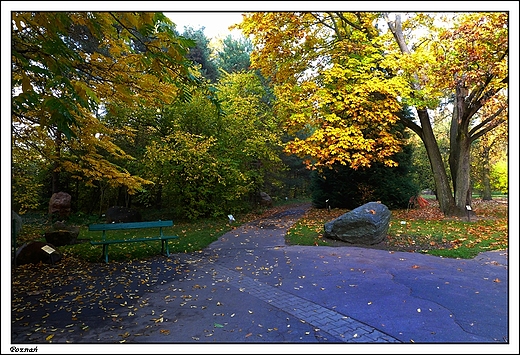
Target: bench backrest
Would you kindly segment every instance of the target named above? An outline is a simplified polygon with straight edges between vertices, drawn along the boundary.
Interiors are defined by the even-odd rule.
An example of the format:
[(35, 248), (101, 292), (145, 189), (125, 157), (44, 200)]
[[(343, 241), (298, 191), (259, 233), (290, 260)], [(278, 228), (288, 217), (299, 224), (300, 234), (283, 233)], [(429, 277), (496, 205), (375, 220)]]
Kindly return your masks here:
[(167, 220), (165, 221), (158, 221), (140, 222), (118, 223), (94, 224), (89, 225), (89, 231), (100, 231), (115, 230), (134, 229), (145, 228), (168, 227), (173, 226), (173, 220)]

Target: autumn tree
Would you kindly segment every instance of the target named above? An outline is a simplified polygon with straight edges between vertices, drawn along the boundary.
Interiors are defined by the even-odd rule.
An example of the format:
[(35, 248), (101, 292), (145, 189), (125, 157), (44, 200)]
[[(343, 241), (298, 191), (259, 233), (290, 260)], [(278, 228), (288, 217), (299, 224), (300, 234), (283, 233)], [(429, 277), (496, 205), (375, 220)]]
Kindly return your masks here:
[[(436, 190), (441, 209), (445, 215), (465, 216), (467, 205), (471, 205), (469, 160), (471, 143), (504, 122), (507, 105), (500, 94), (507, 89), (508, 13), (470, 13), (453, 16), (449, 26), (436, 26), (434, 14), (414, 14), (402, 22), (400, 15), (358, 12), (336, 13), (312, 13), (272, 12), (248, 14), (238, 26), (247, 35), (251, 35), (255, 48), (252, 54), (252, 67), (261, 69), (263, 74), (273, 82), (278, 101), (277, 113), (287, 121), (287, 130), (308, 132), (304, 139), (296, 139), (288, 143), (286, 151), (309, 158), (306, 163), (314, 168), (329, 167), (336, 163), (347, 164), (354, 168), (368, 166), (376, 161), (393, 167), (396, 163), (392, 158), (400, 149), (403, 140), (390, 134), (390, 127), (398, 121), (396, 114), (404, 104), (415, 108), (417, 119), (401, 121), (419, 136), (426, 149), (435, 180)], [(431, 111), (451, 104), (452, 114), (450, 141), (450, 182), (432, 127)], [(484, 107), (490, 107), (487, 116), (476, 114)]]
[[(334, 169), (325, 169), (320, 172), (315, 171), (312, 175), (312, 201), (314, 206), (320, 208), (342, 208), (353, 209), (362, 204), (372, 201), (379, 201), (392, 209), (406, 209), (409, 205), (410, 196), (416, 196), (419, 192), (419, 186), (412, 177), (415, 168), (412, 164), (413, 145), (407, 143), (400, 152), (395, 154), (393, 158), (398, 165), (394, 167), (389, 167), (379, 162), (374, 163), (369, 167), (361, 167), (355, 170), (349, 166), (337, 163)], [(406, 134), (404, 125), (398, 123), (392, 128)], [(404, 110), (401, 115), (410, 115), (409, 111)]]
[[(353, 31), (349, 28), (338, 29), (336, 36), (345, 37), (358, 36), (359, 42), (349, 47), (349, 51), (326, 52), (330, 47), (328, 40), (335, 35), (332, 30), (321, 25), (313, 13), (296, 14), (290, 13), (256, 13), (245, 18), (242, 28), (246, 34), (255, 34), (254, 42), (263, 44), (252, 55), (253, 66), (262, 69), (262, 74), (274, 82), (277, 101), (277, 114), (286, 119), (289, 132), (308, 131), (305, 139), (296, 138), (287, 145), (287, 152), (313, 158), (307, 162), (315, 167), (326, 167), (342, 161), (354, 167), (367, 166), (373, 161), (380, 161), (393, 166), (391, 156), (399, 150), (399, 141), (386, 132), (397, 119), (395, 112), (399, 111), (401, 106), (396, 97), (400, 78), (389, 77), (387, 72), (380, 70), (378, 75), (373, 75), (382, 57), (381, 52), (368, 45), (375, 37), (376, 32)], [(372, 21), (375, 15), (367, 14), (363, 21)]]
[[(409, 101), (419, 100), (415, 104), (421, 125), (411, 122), (407, 125), (422, 138), (429, 155), (437, 186), (437, 195), (443, 212), (448, 215), (463, 216), (466, 212), (466, 206), (471, 206), (470, 157), (471, 143), (500, 125), (507, 120), (507, 102), (504, 95), (508, 85), (508, 13), (496, 13), (468, 13), (453, 18), (454, 27), (433, 29), (430, 17), (418, 16), (430, 30), (429, 38), (424, 38), (411, 51), (407, 44), (403, 29), (417, 26), (418, 22), (413, 17), (403, 25), (398, 14), (393, 21), (386, 15), (387, 23), (406, 62), (411, 58), (415, 69), (410, 71), (410, 85), (413, 90)], [(434, 109), (442, 98), (448, 98), (453, 106), (450, 130), (450, 149), (449, 162), (454, 195), (451, 191), (445, 171), (440, 164), (438, 148), (432, 133), (428, 109)]]
[(255, 73), (224, 73), (216, 87), (224, 115), (219, 115), (209, 100), (202, 92), (194, 93), (192, 100), (164, 107), (157, 114), (157, 124), (147, 129), (157, 130), (148, 144), (142, 160), (142, 174), (154, 182), (147, 192), (138, 196), (142, 199), (146, 198), (152, 205), (160, 193), (161, 200), (184, 218), (194, 219), (203, 216), (222, 216), (250, 209), (254, 196), (274, 180), (268, 176), (271, 172), (281, 170), (282, 166), (279, 156), (281, 144), (280, 140), (281, 130), (267, 102), (265, 88)]
[[(91, 186), (103, 182), (115, 186), (125, 186), (133, 193), (150, 181), (131, 174), (120, 164), (133, 158), (114, 143), (114, 137), (120, 135), (131, 136), (134, 132), (126, 130), (125, 125), (109, 125), (104, 120), (105, 113), (116, 110), (123, 105), (129, 110), (143, 106), (161, 105), (189, 96), (189, 88), (198, 83), (192, 74), (191, 64), (185, 58), (188, 49), (193, 42), (174, 35), (172, 23), (160, 13), (138, 12), (12, 12), (12, 136), (13, 156), (32, 155), (52, 166), (52, 192), (60, 191), (59, 174), (66, 171), (71, 178)], [(21, 153), (29, 148), (33, 153)]]

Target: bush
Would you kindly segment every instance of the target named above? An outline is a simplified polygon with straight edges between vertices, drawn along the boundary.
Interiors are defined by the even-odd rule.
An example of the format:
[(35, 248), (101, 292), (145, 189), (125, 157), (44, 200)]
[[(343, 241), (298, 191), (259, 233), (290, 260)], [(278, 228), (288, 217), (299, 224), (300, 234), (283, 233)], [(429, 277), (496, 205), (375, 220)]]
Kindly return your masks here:
[(419, 188), (413, 181), (410, 174), (411, 166), (410, 160), (411, 154), (409, 147), (405, 147), (403, 151), (395, 156), (395, 160), (400, 164), (396, 167), (388, 167), (376, 162), (371, 168), (355, 170), (343, 165), (337, 165), (332, 169), (318, 173), (314, 173), (311, 178), (312, 201), (315, 208), (342, 208), (353, 209), (367, 202), (374, 201), (379, 201), (391, 209), (407, 208), (410, 197), (419, 194)]

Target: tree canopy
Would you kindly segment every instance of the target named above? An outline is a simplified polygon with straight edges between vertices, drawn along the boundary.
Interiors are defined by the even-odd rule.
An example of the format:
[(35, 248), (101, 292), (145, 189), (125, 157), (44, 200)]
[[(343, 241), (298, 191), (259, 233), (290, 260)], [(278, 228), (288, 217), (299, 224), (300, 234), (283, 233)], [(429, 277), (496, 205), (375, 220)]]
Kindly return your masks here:
[[(508, 16), (507, 12), (451, 14), (451, 18), (441, 18), (432, 13), (409, 13), (403, 22), (400, 15), (371, 12), (259, 12), (248, 14), (238, 27), (253, 40), (252, 67), (257, 68), (274, 83), (278, 100), (277, 113), (285, 119), (288, 130), (306, 132), (304, 138), (296, 138), (287, 144), (286, 151), (306, 157), (309, 167), (319, 168), (340, 163), (353, 167), (366, 166), (378, 161), (390, 166), (395, 165), (392, 156), (400, 150), (400, 138), (389, 134), (389, 128), (398, 121), (397, 113), (403, 105), (414, 107), (416, 112), (415, 119), (401, 121), (419, 136), (425, 145), (434, 175), (441, 208), (445, 214), (462, 214), (469, 203), (469, 147), (471, 142), (499, 125), (507, 119), (508, 53)], [(452, 180), (451, 185), (432, 129), (431, 112), (451, 104), (452, 116), (450, 147), (450, 169)]]
[[(343, 166), (361, 170), (377, 164), (395, 168), (408, 133), (395, 128), (401, 124), (408, 128), (424, 146), (442, 211), (447, 215), (464, 215), (471, 200), (471, 150), (480, 147), (484, 153), (500, 127), (507, 127), (508, 105), (509, 16), (507, 12), (437, 13), (317, 12), (259, 12), (247, 14), (238, 26), (248, 38), (222, 40), (220, 49), (211, 48), (202, 30), (189, 29), (180, 37), (171, 21), (159, 12), (11, 12), (13, 196), (28, 208), (38, 203), (26, 193), (45, 188), (48, 193), (59, 191), (62, 183), (70, 187), (72, 182), (100, 192), (119, 189), (119, 194), (138, 194), (141, 202), (175, 196), (180, 201), (191, 193), (207, 205), (192, 206), (194, 213), (210, 214), (220, 206), (211, 199), (230, 202), (256, 193), (268, 184), (284, 184), (271, 174), (283, 170), (282, 140), (287, 154), (301, 158), (309, 168), (321, 170)], [(449, 117), (447, 140), (440, 136), (440, 117)], [(399, 112), (410, 106), (414, 115), (400, 118)], [(40, 178), (48, 173), (53, 183)]]
[(134, 192), (149, 182), (131, 174), (117, 161), (133, 159), (115, 144), (113, 138), (121, 134), (133, 135), (122, 127), (112, 126), (103, 120), (106, 112), (118, 110), (123, 106), (130, 110), (135, 110), (144, 105), (151, 106), (174, 102), (180, 99), (189, 99), (191, 87), (199, 85), (186, 56), (188, 48), (193, 45), (193, 41), (174, 35), (172, 24), (162, 13), (137, 12), (12, 12), (12, 108), (13, 150), (32, 147), (35, 157), (54, 162), (53, 174), (65, 171), (71, 174), (73, 178), (92, 184), (102, 180), (118, 186), (125, 186)]
[[(90, 212), (98, 210), (100, 214), (111, 205), (128, 205), (132, 202), (142, 206), (160, 208), (165, 205), (179, 218), (222, 215), (244, 209), (244, 205), (254, 203), (255, 195), (272, 185), (279, 185), (278, 177), (284, 170), (280, 157), (281, 131), (271, 108), (271, 94), (258, 74), (248, 70), (249, 56), (246, 39), (237, 42), (227, 38), (225, 47), (216, 57), (211, 54), (203, 29), (184, 32), (187, 37), (178, 35), (173, 24), (162, 13), (100, 12), (13, 12), (12, 17), (12, 160), (14, 209), (21, 212), (43, 206), (53, 192), (66, 191), (73, 193), (78, 208)], [(221, 76), (207, 77), (211, 66), (215, 75), (218, 63), (224, 63), (225, 58), (234, 58), (231, 67), (221, 67)]]

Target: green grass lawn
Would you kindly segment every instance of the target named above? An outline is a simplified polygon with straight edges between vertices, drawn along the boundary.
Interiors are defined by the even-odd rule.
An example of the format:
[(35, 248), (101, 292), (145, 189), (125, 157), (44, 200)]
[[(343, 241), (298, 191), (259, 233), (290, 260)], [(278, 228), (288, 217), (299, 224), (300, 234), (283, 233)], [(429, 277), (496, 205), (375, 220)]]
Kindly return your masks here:
[[(491, 201), (474, 200), (474, 209), (478, 217), (477, 221), (469, 221), (465, 218), (457, 219), (446, 219), (439, 210), (437, 201), (429, 199), (429, 205), (423, 208), (391, 211), (392, 216), (387, 237), (385, 241), (376, 247), (384, 249), (417, 252), (452, 258), (474, 258), (479, 252), (502, 249), (508, 248), (508, 210), (506, 200), (498, 199)], [(323, 227), (325, 223), (349, 211), (337, 208), (330, 211), (323, 209), (311, 209), (302, 219), (295, 224), (286, 237), (288, 243), (296, 245), (326, 245), (330, 246), (345, 245), (323, 237)]]
[[(180, 238), (168, 241), (170, 253), (187, 253), (200, 250), (215, 241), (223, 234), (230, 230), (233, 227), (228, 223), (216, 220), (201, 220), (195, 224), (182, 223), (169, 227), (163, 228), (163, 235), (176, 235)], [(112, 244), (108, 246), (108, 255), (110, 261), (122, 261), (136, 259), (144, 259), (161, 253), (161, 241), (151, 241), (149, 242), (141, 242)], [(59, 247), (61, 252), (73, 254), (86, 260), (93, 262), (100, 261), (102, 249), (102, 245), (96, 245), (92, 246), (89, 242), (84, 243)], [(114, 231), (106, 231), (106, 240), (134, 239), (159, 236), (159, 228), (149, 228), (147, 229), (138, 229)], [(81, 238), (92, 240), (102, 240), (102, 232), (89, 232), (87, 227), (82, 227), (80, 233)]]
[[(174, 226), (163, 228), (163, 235), (178, 235), (178, 239), (168, 241), (170, 253), (188, 253), (202, 250), (222, 235), (242, 224), (260, 217), (264, 213), (268, 212), (266, 208), (260, 208), (252, 213), (235, 216), (236, 221), (230, 223), (228, 217), (218, 219), (214, 218), (200, 219), (195, 222), (182, 221), (178, 223), (174, 221)], [(70, 223), (80, 227), (78, 239), (81, 243), (56, 247), (58, 251), (68, 256), (90, 262), (102, 262), (102, 245), (96, 245), (92, 246), (89, 242), (102, 240), (102, 231), (90, 232), (87, 225), (94, 223), (105, 223), (97, 218), (82, 216), (72, 216)], [(108, 253), (109, 261), (120, 261), (139, 260), (161, 255), (161, 241), (151, 241), (149, 242), (140, 242), (112, 244), (108, 246)], [(22, 231), (18, 237), (16, 243), (18, 247), (29, 241), (45, 241), (44, 232), (49, 225), (44, 215), (33, 214), (29, 216), (24, 216), (24, 223)], [(135, 239), (159, 236), (159, 227), (149, 229), (138, 229), (111, 231), (106, 232), (106, 240)], [(147, 221), (158, 216), (145, 216)]]
[[(447, 219), (442, 216), (435, 199), (428, 199), (429, 203), (428, 207), (406, 210), (393, 210), (387, 238), (379, 248), (424, 253), (453, 258), (471, 258), (484, 251), (508, 248), (508, 211), (506, 199), (495, 199), (491, 201), (474, 200), (474, 208), (479, 220), (469, 222), (465, 219)], [(235, 216), (236, 221), (230, 224), (228, 218), (214, 219), (202, 219), (195, 222), (175, 222), (173, 227), (163, 228), (164, 235), (178, 235), (178, 239), (168, 241), (171, 253), (188, 253), (202, 250), (221, 236), (235, 227), (270, 213), (269, 209), (262, 209), (246, 215)], [(348, 211), (343, 209), (328, 210), (311, 208), (289, 231), (286, 237), (287, 243), (293, 245), (319, 245), (338, 246), (337, 242), (323, 238), (323, 224)], [(89, 240), (101, 240), (103, 232), (88, 232), (88, 224), (100, 222), (84, 218), (74, 220), (80, 227), (79, 238), (84, 243), (56, 247), (64, 255), (90, 262), (102, 262), (102, 245), (91, 246)], [(139, 260), (161, 255), (161, 241), (109, 244), (109, 261), (120, 261)], [(30, 219), (24, 225), (22, 232), (16, 241), (18, 246), (28, 241), (35, 240), (45, 241), (44, 234), (46, 223), (44, 217)], [(106, 232), (107, 239), (124, 239), (158, 236), (158, 228), (150, 229), (115, 231)], [(285, 207), (278, 205), (273, 210)]]

